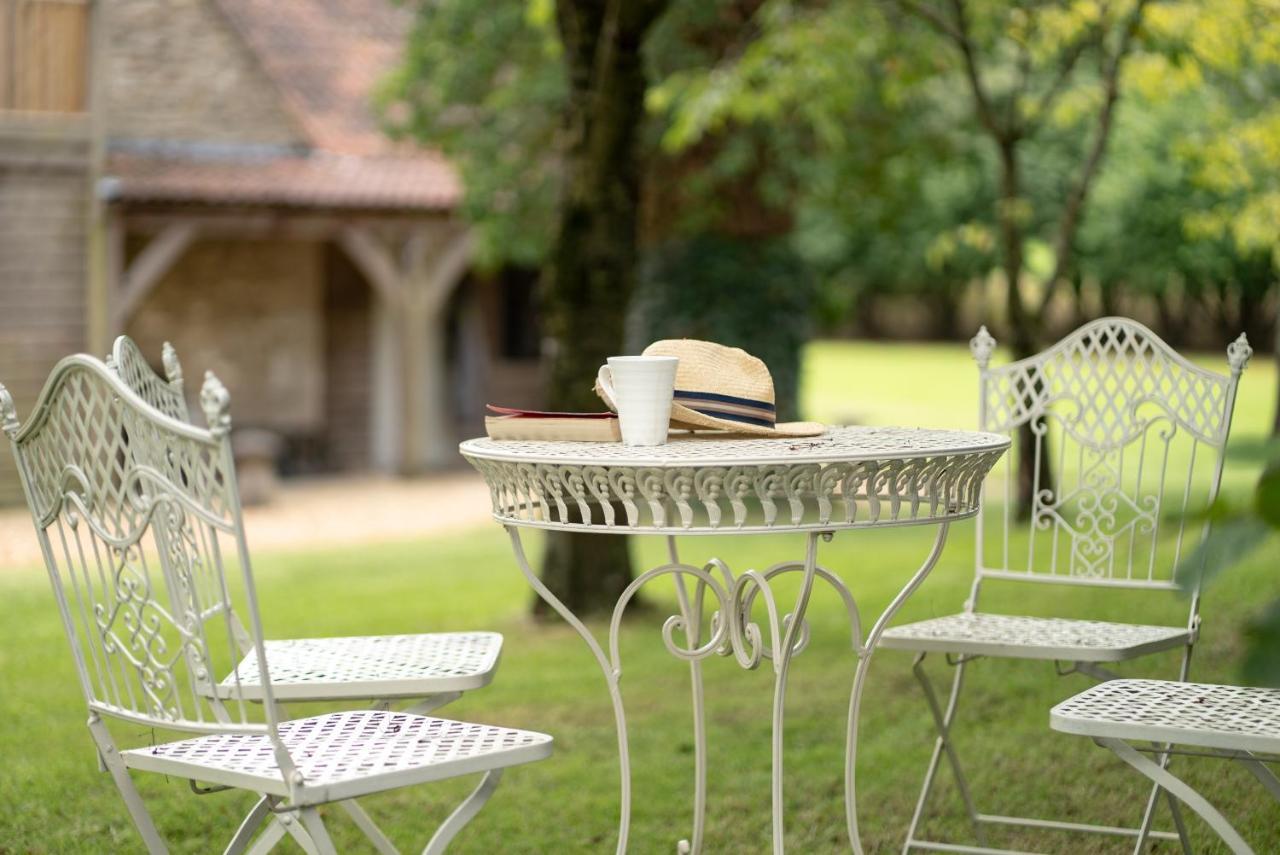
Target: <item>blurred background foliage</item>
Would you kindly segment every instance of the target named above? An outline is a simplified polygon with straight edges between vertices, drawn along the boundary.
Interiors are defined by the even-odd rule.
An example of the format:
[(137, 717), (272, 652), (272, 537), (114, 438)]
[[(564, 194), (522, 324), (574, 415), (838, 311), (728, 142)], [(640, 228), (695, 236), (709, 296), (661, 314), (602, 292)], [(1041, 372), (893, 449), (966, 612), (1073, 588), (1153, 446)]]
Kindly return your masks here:
[[(755, 351), (772, 366), (782, 413), (794, 413), (799, 346), (812, 334), (961, 339), (985, 322), (1019, 359), (1032, 354), (1087, 318), (1120, 313), (1148, 322), (1176, 347), (1220, 347), (1244, 330), (1256, 347), (1277, 351), (1280, 261), (1280, 0), (655, 0), (664, 11), (640, 39), (609, 48), (641, 55), (645, 73), (638, 287), (619, 287), (618, 306), (592, 305), (592, 313), (628, 312), (629, 350), (657, 337), (710, 337)], [(547, 268), (568, 169), (566, 155), (577, 136), (557, 21), (573, 0), (410, 0), (418, 12), (404, 64), (381, 92), (390, 129), (439, 147), (461, 168), (483, 264)], [(1018, 446), (1019, 513), (1027, 511), (1036, 468), (1042, 483), (1052, 483), (1046, 460), (1032, 460), (1029, 423)]]
[[(787, 241), (779, 240), (744, 243), (714, 235), (702, 235), (683, 240), (669, 241), (649, 253), (632, 307), (627, 332), (627, 352), (639, 352), (650, 342), (664, 338), (696, 338), (742, 348), (762, 359), (769, 368), (779, 394), (776, 402), (778, 420), (789, 421), (799, 419), (796, 391), (799, 387), (800, 345), (811, 338), (812, 327), (808, 311), (814, 284), (807, 267)], [(743, 283), (752, 283), (752, 300), (739, 298)]]
[[(926, 308), (912, 335), (966, 336), (974, 319), (1006, 324), (1017, 351), (1036, 346), (1082, 317), (1140, 306), (1176, 344), (1190, 334), (1188, 319), (1202, 319), (1223, 342), (1244, 327), (1258, 343), (1273, 336), (1280, 241), (1280, 3), (1275, 0), (1074, 0), (1070, 2), (996, 2), (992, 0), (673, 0), (643, 45), (649, 77), (643, 245), (659, 260), (708, 235), (699, 252), (734, 253), (758, 240), (785, 240), (816, 282), (813, 318), (826, 330), (893, 334), (870, 306), (904, 296)], [(565, 94), (553, 0), (433, 0), (417, 6), (417, 24), (404, 67), (383, 89), (388, 123), (396, 130), (442, 147), (465, 174), (468, 213), (478, 227), (484, 264), (539, 266), (553, 236), (564, 130), (559, 119)], [(744, 275), (731, 299), (769, 302), (773, 284)], [(1004, 187), (1003, 146), (1016, 152), (1016, 187)], [(1081, 183), (1086, 185), (1069, 234), (1064, 235), (1065, 212)], [(1105, 132), (1099, 128), (1111, 88), (1116, 105)], [(1019, 283), (1020, 306), (1008, 300), (1010, 270)]]
[[(1188, 593), (1213, 583), (1218, 576), (1232, 570), (1269, 543), (1274, 548), (1275, 535), (1280, 532), (1280, 443), (1273, 439), (1269, 448), (1269, 461), (1247, 501), (1239, 502), (1227, 496), (1221, 497), (1207, 513), (1213, 525), (1210, 535), (1177, 568), (1178, 582)], [(1265, 604), (1245, 625), (1246, 650), (1241, 667), (1242, 677), (1247, 684), (1280, 687), (1280, 598)]]

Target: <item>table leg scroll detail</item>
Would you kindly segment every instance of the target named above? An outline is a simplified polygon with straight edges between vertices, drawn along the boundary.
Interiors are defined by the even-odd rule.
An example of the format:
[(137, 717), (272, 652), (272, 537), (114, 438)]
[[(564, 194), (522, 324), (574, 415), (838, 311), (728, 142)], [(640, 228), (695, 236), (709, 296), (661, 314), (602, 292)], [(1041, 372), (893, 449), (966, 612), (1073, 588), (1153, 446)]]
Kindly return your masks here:
[(620, 779), (620, 814), (617, 853), (622, 855), (626, 852), (630, 818), (630, 772), (625, 713), (618, 687), (617, 678), (604, 652), (589, 630), (545, 585), (531, 567), (525, 554), (518, 529), (508, 524), (507, 529), (519, 567), (534, 591), (558, 613), (584, 640), (606, 679), (611, 698), (615, 719), (619, 751)]
[[(528, 562), (518, 530), (515, 526), (507, 526), (518, 565), (535, 592), (574, 629), (587, 645), (606, 680), (614, 712), (619, 754), (620, 794), (620, 813), (617, 852), (621, 855), (627, 851), (631, 810), (631, 781), (628, 736), (624, 705), (620, 688), (622, 670), (619, 643), (621, 620), (627, 606), (641, 587), (659, 576), (673, 575), (678, 579), (677, 591), (683, 590), (683, 574), (697, 578), (696, 611), (684, 607), (687, 603), (682, 597), (682, 614), (669, 617), (662, 626), (663, 643), (672, 655), (696, 665), (700, 660), (725, 651), (730, 623), (713, 616), (711, 636), (708, 641), (700, 644), (701, 607), (706, 588), (710, 588), (721, 605), (719, 614), (732, 612), (732, 603), (725, 589), (707, 569), (675, 562), (652, 569), (640, 575), (624, 590), (615, 606), (610, 623), (607, 654), (587, 627), (541, 580)], [(705, 788), (705, 745), (699, 747), (699, 771)], [(698, 699), (696, 714), (701, 715), (701, 681), (699, 672), (695, 682), (695, 695)], [(687, 646), (681, 646), (674, 637), (677, 631), (684, 633)], [(695, 840), (699, 838), (702, 821), (700, 816), (695, 819)]]
[(871, 658), (881, 636), (899, 609), (930, 573), (941, 555), (946, 541), (949, 525), (945, 523), (939, 526), (932, 549), (920, 567), (872, 626), (865, 642), (858, 646), (858, 662), (851, 692), (846, 739), (845, 792), (846, 819), (851, 848), (855, 855), (864, 855), (857, 821), (856, 783), (857, 733), (863, 692)]
[[(723, 562), (713, 558), (700, 568), (679, 561), (673, 536), (668, 539), (670, 562), (641, 573), (621, 594), (611, 616), (606, 647), (602, 646), (585, 624), (547, 588), (528, 563), (517, 527), (507, 526), (518, 565), (534, 591), (570, 625), (586, 643), (606, 681), (614, 713), (619, 755), (620, 809), (617, 854), (623, 855), (628, 847), (631, 810), (631, 774), (627, 725), (620, 684), (622, 673), (620, 646), (621, 622), (627, 606), (643, 586), (661, 576), (673, 576), (679, 612), (662, 623), (662, 641), (671, 655), (690, 664), (695, 754), (694, 817), (692, 835), (676, 844), (679, 855), (699, 855), (705, 826), (707, 756), (705, 706), (700, 662), (714, 655), (733, 655), (740, 666), (751, 671), (769, 659), (775, 672), (772, 711), (772, 851), (778, 855), (784, 851), (784, 744), (785, 699), (791, 660), (806, 648), (810, 636), (805, 616), (816, 579), (822, 579), (839, 593), (849, 617), (853, 650), (859, 659), (851, 692), (846, 743), (846, 815), (852, 851), (862, 853), (857, 827), (855, 777), (857, 725), (870, 655), (889, 621), (935, 565), (946, 539), (947, 525), (942, 525), (929, 556), (873, 626), (864, 644), (861, 619), (855, 599), (841, 579), (817, 564), (817, 544), (822, 532), (809, 533), (804, 560), (779, 563), (764, 571), (749, 570), (736, 577)], [(781, 615), (771, 584), (778, 575), (799, 572), (803, 574), (792, 611)], [(704, 607), (708, 588), (720, 607), (711, 615), (707, 639), (703, 640)], [(758, 597), (765, 606), (768, 638), (751, 618)], [(691, 595), (687, 585), (687, 576), (697, 583)]]

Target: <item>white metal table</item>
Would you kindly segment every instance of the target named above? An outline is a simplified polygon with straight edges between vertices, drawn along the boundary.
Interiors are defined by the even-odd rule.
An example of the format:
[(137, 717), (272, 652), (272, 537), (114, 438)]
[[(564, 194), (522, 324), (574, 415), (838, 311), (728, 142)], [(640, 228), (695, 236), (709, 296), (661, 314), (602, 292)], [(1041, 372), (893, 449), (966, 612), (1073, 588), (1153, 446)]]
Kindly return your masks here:
[[(832, 427), (823, 436), (799, 440), (676, 435), (663, 447), (629, 447), (614, 443), (471, 440), (461, 443), (461, 453), (487, 479), (496, 520), (507, 527), (519, 566), (535, 591), (576, 630), (589, 647), (606, 680), (613, 704), (620, 760), (621, 796), (618, 854), (627, 850), (630, 815), (630, 768), (626, 720), (620, 685), (619, 627), (625, 608), (642, 586), (660, 576), (673, 575), (679, 611), (665, 621), (661, 632), (666, 649), (691, 667), (695, 756), (695, 797), (692, 835), (677, 845), (680, 853), (700, 852), (705, 822), (707, 757), (701, 662), (714, 655), (733, 655), (742, 668), (753, 669), (769, 659), (774, 672), (772, 723), (772, 806), (773, 852), (783, 852), (783, 715), (790, 661), (810, 640), (805, 614), (815, 580), (822, 579), (839, 594), (848, 612), (856, 661), (847, 721), (845, 764), (846, 821), (852, 851), (862, 853), (857, 824), (855, 768), (859, 711), (870, 657), (887, 623), (933, 568), (942, 550), (950, 522), (975, 515), (984, 478), (1010, 443), (1004, 435), (965, 431), (892, 428)], [(666, 534), (670, 561), (640, 574), (623, 592), (614, 608), (605, 647), (538, 578), (525, 554), (519, 531), (522, 527), (619, 534)], [(817, 562), (818, 539), (829, 540), (838, 529), (936, 524), (933, 549), (864, 636), (856, 600), (840, 578)], [(680, 561), (676, 535), (794, 533), (808, 534), (804, 559), (735, 574), (714, 557), (701, 566)], [(798, 595), (790, 611), (781, 615), (770, 582), (786, 573), (801, 573)], [(768, 622), (764, 631), (751, 618), (757, 598), (763, 603)], [(704, 633), (704, 605), (709, 591), (717, 604)]]

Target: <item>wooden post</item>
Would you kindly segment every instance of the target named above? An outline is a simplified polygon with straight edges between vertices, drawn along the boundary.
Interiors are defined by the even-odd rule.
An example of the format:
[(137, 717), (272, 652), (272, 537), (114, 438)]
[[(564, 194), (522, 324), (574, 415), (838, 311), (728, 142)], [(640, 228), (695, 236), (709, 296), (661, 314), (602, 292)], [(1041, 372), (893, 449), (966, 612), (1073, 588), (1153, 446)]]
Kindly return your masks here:
[(354, 226), (344, 229), (338, 240), (397, 319), (393, 326), (399, 358), (396, 367), (399, 373), (399, 454), (396, 468), (404, 475), (450, 464), (454, 459), (451, 411), (447, 384), (445, 347), (448, 298), (468, 265), (472, 245), (468, 234), (449, 229), (416, 228), (404, 241), (398, 260), (384, 243), (363, 227)]
[[(122, 331), (142, 302), (194, 241), (199, 231), (194, 224), (177, 221), (169, 225), (148, 243), (122, 273), (117, 290), (113, 297), (112, 315), (114, 329)], [(123, 242), (123, 232), (116, 236), (116, 242)]]
[[(123, 332), (123, 328), (117, 325), (116, 309), (124, 279), (126, 255), (126, 226), (123, 213), (119, 209), (107, 207), (104, 211), (103, 243), (100, 257), (94, 260), (101, 265), (102, 319), (103, 329), (101, 333), (104, 347), (108, 348), (112, 345), (109, 340), (112, 336)], [(93, 352), (106, 352), (102, 346)]]
[(472, 243), (469, 233), (450, 228), (441, 230), (433, 236), (424, 231), (417, 232), (406, 244), (406, 268), (412, 303), (422, 303), (411, 312), (417, 333), (417, 352), (413, 355), (422, 373), (416, 378), (415, 404), (418, 445), (411, 459), (426, 467), (449, 466), (456, 458), (452, 403), (448, 386), (446, 340), (449, 300), (470, 262)]
[(111, 237), (105, 205), (99, 194), (99, 182), (104, 172), (106, 123), (104, 90), (103, 86), (107, 4), (101, 0), (94, 0), (88, 4), (89, 51), (85, 66), (90, 148), (86, 203), (88, 212), (86, 282), (86, 319), (87, 345), (91, 353), (103, 355), (110, 346), (112, 316), (110, 307), (117, 281), (112, 279)]

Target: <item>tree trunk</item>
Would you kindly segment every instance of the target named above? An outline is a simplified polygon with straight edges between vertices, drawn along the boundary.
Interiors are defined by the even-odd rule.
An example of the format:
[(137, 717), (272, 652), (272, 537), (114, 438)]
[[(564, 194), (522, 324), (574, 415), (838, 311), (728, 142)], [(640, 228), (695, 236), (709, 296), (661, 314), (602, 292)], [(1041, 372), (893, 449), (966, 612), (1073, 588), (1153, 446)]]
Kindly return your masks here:
[[(1019, 219), (1020, 195), (1020, 178), (1015, 139), (997, 140), (1001, 166), (1001, 192), (998, 215), (1002, 243), (1003, 269), (1006, 280), (1006, 308), (1010, 330), (1010, 343), (1015, 360), (1032, 356), (1037, 350), (1039, 330), (1026, 310), (1019, 286), (1023, 268), (1023, 236)], [(1036, 481), (1035, 434), (1032, 429), (1032, 422), (1028, 422), (1019, 428), (1015, 442), (1017, 495), (1015, 512), (1018, 519), (1023, 520), (1030, 518)], [(1039, 484), (1041, 490), (1053, 489), (1046, 435), (1041, 440), (1042, 451), (1039, 461)]]
[[(1017, 115), (1016, 101), (994, 102), (986, 88), (979, 65), (976, 42), (970, 34), (969, 11), (965, 0), (952, 0), (949, 18), (930, 4), (899, 0), (899, 5), (919, 17), (950, 39), (960, 53), (978, 121), (997, 146), (1000, 161), (1001, 181), (997, 215), (1001, 236), (1011, 342), (1015, 359), (1033, 355), (1044, 331), (1044, 322), (1055, 288), (1071, 269), (1075, 237), (1091, 186), (1103, 163), (1113, 123), (1115, 107), (1120, 94), (1119, 83), (1121, 67), (1130, 50), (1148, 0), (1138, 0), (1122, 25), (1115, 50), (1108, 56), (1103, 50), (1102, 80), (1104, 88), (1096, 134), (1061, 210), (1054, 247), (1055, 264), (1037, 308), (1027, 309), (1018, 286), (1023, 266), (1022, 210), (1027, 202), (1020, 197), (1017, 145), (1032, 129), (1033, 123)], [(1029, 423), (1018, 432), (1018, 514), (1021, 519), (1029, 515), (1036, 474), (1034, 437)], [(1047, 434), (1041, 443), (1039, 479), (1041, 491), (1051, 489)], [(1059, 84), (1067, 81), (1086, 43), (1080, 42), (1080, 50), (1066, 52), (1058, 72)], [(1056, 84), (1042, 96), (1039, 112), (1045, 114), (1062, 89)]]
[(924, 307), (929, 319), (929, 334), (931, 338), (941, 341), (953, 341), (962, 337), (958, 325), (960, 304), (965, 283), (957, 284), (952, 280), (940, 280), (932, 284), (926, 291), (924, 299)]
[(1174, 303), (1175, 296), (1169, 292), (1169, 284), (1162, 288), (1158, 288), (1154, 291), (1153, 296), (1162, 329), (1168, 342), (1175, 348), (1183, 348), (1187, 346), (1187, 300), (1182, 300), (1182, 311), (1175, 310)]
[(1280, 437), (1280, 315), (1278, 315), (1275, 321), (1274, 348), (1274, 359), (1276, 363), (1277, 388), (1275, 413), (1273, 418), (1272, 433), (1272, 437)]
[(1085, 303), (1084, 278), (1077, 269), (1069, 278), (1072, 295), (1072, 310), (1075, 328), (1082, 325), (1088, 320), (1088, 314)]
[[(647, 30), (666, 5), (666, 0), (599, 2), (595, 0), (558, 0), (556, 10), (569, 88), (566, 116), (567, 149), (557, 237), (543, 281), (543, 307), (546, 331), (550, 340), (548, 401), (552, 410), (599, 410), (602, 405), (591, 390), (595, 369), (609, 356), (621, 352), (625, 312), (637, 274), (637, 229), (641, 174), (639, 150), (646, 86), (641, 49)], [(632, 577), (627, 543), (623, 537), (552, 532), (547, 535), (541, 574), (550, 589), (578, 614), (610, 608)], [(547, 610), (539, 600), (534, 613)]]
[(1105, 316), (1116, 316), (1120, 314), (1119, 303), (1119, 284), (1113, 281), (1104, 281), (1100, 287), (1100, 298), (1102, 311)]

